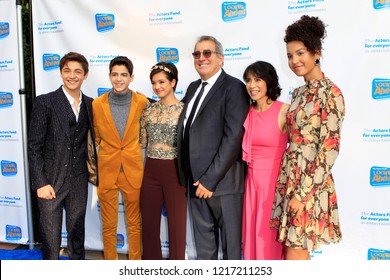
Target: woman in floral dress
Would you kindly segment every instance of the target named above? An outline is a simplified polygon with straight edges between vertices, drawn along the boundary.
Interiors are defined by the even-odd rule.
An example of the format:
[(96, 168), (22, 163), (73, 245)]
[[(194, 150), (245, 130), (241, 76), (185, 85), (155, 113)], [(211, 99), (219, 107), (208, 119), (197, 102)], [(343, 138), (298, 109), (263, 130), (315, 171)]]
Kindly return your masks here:
[(325, 24), (317, 17), (311, 17), (304, 15), (299, 20), (287, 27), (284, 40), (287, 46), (288, 65), (295, 74), (304, 78), (306, 84), (294, 90), (290, 108), (287, 114), (287, 120), (290, 142), (281, 164), (281, 171), (277, 182), (270, 227), (279, 228), (279, 240), (285, 243), (285, 259), (310, 259), (310, 252), (320, 249), (320, 244), (338, 243), (341, 239), (341, 235), (335, 187), (331, 170), (339, 153), (340, 143), (340, 132), (345, 113), (344, 98), (339, 88), (329, 79), (323, 73), (320, 66), (320, 59), (322, 52), (322, 42), (326, 35)]

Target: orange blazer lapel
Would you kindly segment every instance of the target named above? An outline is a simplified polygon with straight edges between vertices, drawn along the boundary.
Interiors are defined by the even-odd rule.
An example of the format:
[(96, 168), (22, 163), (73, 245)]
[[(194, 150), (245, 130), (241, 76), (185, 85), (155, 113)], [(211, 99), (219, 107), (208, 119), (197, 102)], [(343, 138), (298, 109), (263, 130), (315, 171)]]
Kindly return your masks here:
[(137, 112), (139, 105), (139, 101), (137, 97), (137, 93), (131, 91), (132, 97), (130, 109), (130, 113), (126, 124), (125, 132), (123, 137), (123, 141), (125, 141), (129, 139), (131, 139), (131, 137), (127, 137), (128, 135), (128, 133), (134, 133), (134, 129), (133, 131), (132, 128), (140, 127), (138, 126), (133, 126), (132, 124), (137, 114)]
[(121, 142), (120, 137), (118, 132), (114, 121), (111, 113), (110, 106), (108, 100), (108, 96), (111, 92), (111, 91), (105, 95), (102, 101), (102, 108), (108, 125), (112, 131), (112, 132), (115, 136), (119, 144)]

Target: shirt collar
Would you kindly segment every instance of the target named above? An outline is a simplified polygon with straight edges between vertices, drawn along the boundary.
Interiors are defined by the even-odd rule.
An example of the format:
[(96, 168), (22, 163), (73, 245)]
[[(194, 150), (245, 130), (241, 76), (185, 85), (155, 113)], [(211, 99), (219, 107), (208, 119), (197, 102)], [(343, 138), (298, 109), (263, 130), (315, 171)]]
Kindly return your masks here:
[[(64, 86), (62, 86), (62, 89), (65, 94), (65, 95), (68, 100), (70, 104), (74, 104), (75, 98), (72, 97), (66, 90)], [(81, 104), (82, 100), (82, 94), (80, 91), (79, 99), (80, 103), (78, 104)]]
[(207, 82), (207, 83), (211, 88), (216, 81), (222, 72), (222, 67), (220, 70), (207, 80), (205, 81), (202, 80), (202, 82)]

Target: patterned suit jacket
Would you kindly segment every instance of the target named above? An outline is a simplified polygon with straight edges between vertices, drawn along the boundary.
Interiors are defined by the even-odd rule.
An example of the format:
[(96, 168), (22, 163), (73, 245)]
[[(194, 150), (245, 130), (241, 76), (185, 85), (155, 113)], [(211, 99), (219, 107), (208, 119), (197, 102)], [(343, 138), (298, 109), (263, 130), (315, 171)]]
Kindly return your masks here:
[(142, 151), (139, 140), (140, 134), (140, 120), (142, 112), (148, 102), (147, 98), (142, 95), (135, 92), (131, 91), (132, 97), (129, 116), (127, 121), (123, 139), (121, 140), (111, 113), (108, 97), (111, 91), (95, 99), (92, 104), (93, 108), (94, 127), (96, 138), (96, 145), (98, 148), (98, 155), (99, 185), (110, 186), (114, 185), (118, 177), (122, 165), (126, 178), (133, 188), (140, 189), (142, 182), (144, 165)]
[[(56, 192), (63, 184), (67, 171), (67, 166), (70, 156), (70, 141), (71, 141), (68, 121), (74, 116), (72, 109), (61, 87), (56, 91), (36, 97), (31, 114), (28, 138), (28, 155), (31, 183), (31, 187), (34, 191), (41, 187), (50, 184)], [(93, 127), (92, 103), (93, 99), (83, 94), (82, 95), (82, 101), (86, 106), (89, 123), (89, 127)], [(91, 150), (90, 159), (96, 162), (96, 151), (93, 146)], [(90, 135), (93, 140), (95, 136), (92, 128)], [(97, 172), (96, 168), (87, 168), (92, 171)]]

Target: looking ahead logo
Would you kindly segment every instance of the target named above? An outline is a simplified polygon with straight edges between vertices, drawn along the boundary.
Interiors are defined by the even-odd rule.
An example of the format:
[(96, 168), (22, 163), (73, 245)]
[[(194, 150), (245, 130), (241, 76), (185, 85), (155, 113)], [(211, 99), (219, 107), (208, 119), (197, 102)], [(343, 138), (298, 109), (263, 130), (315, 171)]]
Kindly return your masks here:
[(390, 7), (390, 0), (373, 0), (373, 5), (374, 9), (378, 10), (385, 9), (389, 9)]
[(6, 240), (12, 241), (19, 240), (22, 238), (22, 232), (21, 228), (17, 226), (7, 225), (6, 226)]
[(163, 202), (161, 215), (164, 217), (165, 217), (169, 216), (167, 214), (166, 206), (165, 202)]
[(379, 188), (387, 186), (390, 186), (390, 168), (388, 167), (383, 167), (373, 166), (370, 170), (370, 185), (374, 187)]
[(96, 27), (98, 32), (107, 32), (113, 30), (115, 27), (115, 18), (114, 14), (96, 14), (95, 17), (96, 23)]
[(370, 248), (368, 251), (368, 260), (390, 260), (390, 252), (389, 250), (385, 250)]
[(9, 36), (10, 32), (10, 30), (9, 23), (7, 22), (0, 22), (0, 39), (3, 39)]
[(376, 100), (386, 99), (390, 99), (390, 79), (384, 79), (374, 78), (372, 82), (372, 98)]
[(1, 174), (4, 176), (15, 176), (17, 173), (17, 166), (16, 162), (9, 161), (5, 160), (2, 160), (1, 163)]
[(0, 109), (3, 108), (5, 108), (12, 107), (13, 103), (13, 96), (11, 92), (0, 92)]
[(43, 63), (43, 67), (44, 71), (49, 71), (57, 69), (59, 69), (60, 59), (60, 55), (56, 54), (43, 54), (42, 59)]
[(124, 235), (120, 234), (117, 234), (117, 241), (116, 248), (119, 249), (123, 248), (125, 243)]
[(244, 2), (226, 2), (222, 3), (222, 18), (224, 22), (230, 22), (244, 19), (246, 17), (247, 13), (246, 3)]
[(110, 91), (112, 89), (110, 88), (98, 88), (97, 91), (98, 96), (100, 96)]
[(179, 60), (179, 54), (178, 49), (174, 48), (157, 48), (156, 51), (157, 62), (166, 62), (177, 63)]

